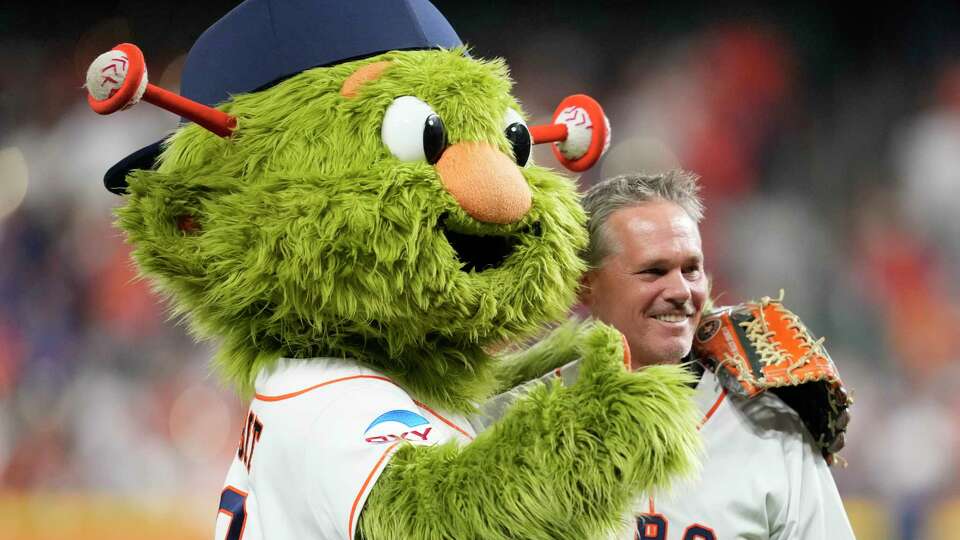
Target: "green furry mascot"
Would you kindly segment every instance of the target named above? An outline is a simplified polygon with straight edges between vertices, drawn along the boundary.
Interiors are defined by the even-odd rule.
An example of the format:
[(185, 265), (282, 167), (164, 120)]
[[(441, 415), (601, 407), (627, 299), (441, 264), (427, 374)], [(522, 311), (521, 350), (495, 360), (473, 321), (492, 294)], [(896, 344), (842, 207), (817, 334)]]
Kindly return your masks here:
[[(199, 337), (221, 342), (214, 365), (252, 403), (240, 446), (221, 495), (216, 538), (516, 539), (601, 539), (617, 531), (633, 497), (692, 470), (697, 448), (696, 413), (690, 399), (689, 378), (679, 367), (654, 367), (628, 374), (620, 333), (603, 325), (564, 326), (532, 349), (497, 358), (487, 351), (534, 333), (567, 313), (584, 266), (577, 253), (585, 244), (584, 217), (571, 181), (528, 161), (530, 140), (503, 61), (473, 59), (439, 13), (424, 0), (346, 3), (248, 0), (211, 28), (192, 49), (184, 74), (183, 95), (228, 114), (232, 123), (229, 137), (219, 137), (197, 124), (185, 124), (167, 140), (131, 156), (108, 173), (107, 186), (128, 195), (117, 215), (140, 267)], [(476, 412), (486, 398), (581, 357), (581, 375), (574, 386), (542, 384), (490, 422)]]

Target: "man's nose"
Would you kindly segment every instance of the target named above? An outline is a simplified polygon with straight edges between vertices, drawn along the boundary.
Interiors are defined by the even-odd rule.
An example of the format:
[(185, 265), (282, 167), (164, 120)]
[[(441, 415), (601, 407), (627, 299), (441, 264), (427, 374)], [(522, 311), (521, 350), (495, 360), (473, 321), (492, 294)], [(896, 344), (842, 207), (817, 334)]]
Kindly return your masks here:
[(679, 268), (670, 272), (664, 276), (665, 282), (664, 293), (663, 295), (666, 300), (678, 307), (683, 307), (689, 302), (692, 296), (691, 285)]

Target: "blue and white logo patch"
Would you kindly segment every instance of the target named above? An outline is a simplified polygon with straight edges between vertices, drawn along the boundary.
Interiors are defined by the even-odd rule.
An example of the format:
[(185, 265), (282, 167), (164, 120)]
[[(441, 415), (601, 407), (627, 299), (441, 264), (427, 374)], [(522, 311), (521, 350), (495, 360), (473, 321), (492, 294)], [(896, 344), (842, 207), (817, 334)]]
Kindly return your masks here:
[(403, 440), (416, 443), (428, 442), (432, 427), (428, 419), (417, 413), (409, 410), (397, 409), (382, 414), (372, 421), (364, 432), (365, 442), (375, 444), (381, 444)]

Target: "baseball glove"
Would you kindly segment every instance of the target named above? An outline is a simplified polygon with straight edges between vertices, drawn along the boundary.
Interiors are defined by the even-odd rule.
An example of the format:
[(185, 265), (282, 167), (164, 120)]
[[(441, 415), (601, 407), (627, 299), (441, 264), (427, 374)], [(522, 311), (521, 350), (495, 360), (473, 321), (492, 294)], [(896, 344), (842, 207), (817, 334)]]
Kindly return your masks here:
[(815, 339), (799, 318), (782, 304), (783, 291), (778, 299), (763, 297), (760, 301), (720, 308), (704, 314), (694, 339), (693, 356), (715, 372), (724, 387), (730, 392), (750, 399), (769, 389), (798, 413), (830, 465), (840, 458), (836, 454), (843, 446), (852, 400), (823, 344), (824, 338)]

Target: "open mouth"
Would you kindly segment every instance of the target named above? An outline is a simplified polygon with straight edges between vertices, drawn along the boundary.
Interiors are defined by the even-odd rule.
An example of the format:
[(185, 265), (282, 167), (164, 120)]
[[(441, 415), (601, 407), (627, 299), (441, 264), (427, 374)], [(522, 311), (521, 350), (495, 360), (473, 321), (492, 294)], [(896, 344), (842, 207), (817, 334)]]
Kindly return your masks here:
[(481, 235), (465, 233), (451, 230), (448, 226), (444, 215), (439, 221), (441, 229), (447, 240), (453, 248), (462, 265), (461, 270), (468, 272), (473, 271), (480, 272), (501, 267), (514, 251), (524, 235), (540, 236), (541, 228), (538, 222), (511, 233), (499, 235), (495, 234)]

